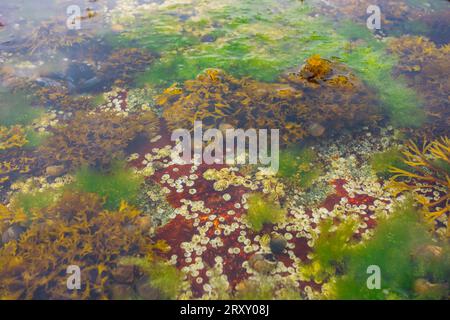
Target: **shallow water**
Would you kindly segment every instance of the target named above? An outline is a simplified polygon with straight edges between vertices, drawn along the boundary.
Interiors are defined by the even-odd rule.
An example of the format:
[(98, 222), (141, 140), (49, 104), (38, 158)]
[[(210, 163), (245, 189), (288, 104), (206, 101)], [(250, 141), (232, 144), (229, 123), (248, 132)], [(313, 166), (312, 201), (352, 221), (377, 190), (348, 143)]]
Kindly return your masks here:
[[(448, 297), (449, 261), (448, 235), (450, 146), (449, 141), (449, 29), (450, 5), (448, 1), (248, 0), (89, 1), (23, 0), (0, 3), (0, 236), (0, 297), (8, 299), (183, 299), (273, 299), (444, 299)], [(217, 148), (210, 164), (204, 153), (199, 162), (179, 164), (171, 156), (176, 144), (170, 136), (179, 129), (195, 132), (194, 121), (201, 121), (204, 131), (211, 128), (222, 149), (230, 146), (218, 138), (227, 135), (227, 129), (262, 130), (279, 130), (279, 154), (272, 144), (270, 163), (252, 163), (243, 154), (244, 163), (226, 163)], [(368, 266), (380, 267), (382, 288), (367, 287)], [(83, 275), (79, 288), (65, 286), (72, 265)], [(261, 153), (261, 144), (252, 144), (251, 139), (243, 146)], [(206, 148), (208, 140), (199, 143)]]

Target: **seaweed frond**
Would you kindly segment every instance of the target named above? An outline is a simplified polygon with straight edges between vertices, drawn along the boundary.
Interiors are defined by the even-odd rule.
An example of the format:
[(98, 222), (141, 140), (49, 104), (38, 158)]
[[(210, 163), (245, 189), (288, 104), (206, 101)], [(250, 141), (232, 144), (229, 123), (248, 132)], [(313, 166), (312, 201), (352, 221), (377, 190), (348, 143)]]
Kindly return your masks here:
[[(407, 148), (403, 153), (404, 158), (403, 161), (408, 167), (404, 168), (393, 167), (389, 170), (394, 174), (390, 180), (388, 186), (394, 190), (396, 194), (407, 191), (413, 193), (424, 209), (426, 218), (432, 221), (450, 213), (450, 140), (447, 136), (430, 142), (425, 141), (420, 147), (412, 141), (407, 144)], [(432, 191), (430, 196), (430, 190)]]

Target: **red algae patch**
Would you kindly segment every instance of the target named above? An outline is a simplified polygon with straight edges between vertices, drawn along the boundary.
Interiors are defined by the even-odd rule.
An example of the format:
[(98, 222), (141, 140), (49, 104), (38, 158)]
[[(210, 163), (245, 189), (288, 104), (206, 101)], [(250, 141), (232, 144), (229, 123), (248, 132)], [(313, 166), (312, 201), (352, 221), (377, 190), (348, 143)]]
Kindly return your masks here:
[[(321, 204), (300, 214), (286, 204), (287, 214), (286, 221), (273, 225), (266, 225), (261, 232), (257, 233), (252, 230), (245, 219), (247, 207), (246, 198), (249, 193), (264, 190), (264, 183), (257, 183), (253, 176), (251, 182), (247, 181), (250, 177), (241, 174), (239, 168), (222, 165), (181, 165), (172, 163), (169, 156), (171, 145), (163, 145), (162, 141), (168, 141), (164, 136), (140, 149), (151, 152), (131, 161), (132, 165), (142, 170), (159, 163), (148, 178), (157, 183), (163, 188), (167, 200), (174, 209), (174, 215), (168, 223), (156, 230), (154, 240), (165, 240), (171, 249), (164, 256), (186, 274), (191, 284), (191, 290), (187, 295), (196, 298), (210, 298), (214, 289), (215, 277), (219, 277), (227, 284), (226, 288), (232, 292), (244, 281), (263, 273), (289, 281), (299, 288), (308, 287), (313, 290), (319, 290), (321, 285), (301, 280), (298, 270), (299, 264), (307, 263), (314, 244), (314, 235), (318, 230), (321, 220), (328, 216), (333, 217), (337, 223), (342, 219), (342, 215), (332, 213), (341, 206), (360, 217), (361, 224), (354, 238), (361, 238), (361, 235), (375, 226), (375, 197), (361, 192), (349, 192), (348, 180), (342, 179), (329, 180), (335, 190)], [(280, 235), (286, 240), (286, 248), (282, 253), (272, 254), (267, 241), (273, 233)], [(251, 263), (257, 255), (272, 256), (273, 261), (266, 261), (269, 269), (257, 268)], [(223, 178), (229, 179), (222, 185)]]

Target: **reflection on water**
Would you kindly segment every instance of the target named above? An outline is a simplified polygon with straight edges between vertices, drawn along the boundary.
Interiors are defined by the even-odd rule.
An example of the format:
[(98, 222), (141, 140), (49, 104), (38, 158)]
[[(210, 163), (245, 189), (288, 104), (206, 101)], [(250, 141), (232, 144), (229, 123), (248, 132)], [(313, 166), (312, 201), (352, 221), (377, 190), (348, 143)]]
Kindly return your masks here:
[[(448, 238), (450, 145), (449, 140), (449, 1), (332, 0), (227, 0), (217, 1), (195, 0), (19, 0), (0, 3), (0, 269), (0, 297), (8, 299), (183, 299), (320, 299), (440, 299), (448, 297)], [(179, 164), (171, 160), (174, 144), (170, 136), (176, 129), (194, 130), (194, 121), (202, 121), (203, 130), (212, 129), (280, 129), (279, 171), (274, 172), (265, 167), (246, 164)], [(366, 286), (369, 266), (381, 271), (382, 290)], [(82, 276), (67, 287), (68, 267)]]

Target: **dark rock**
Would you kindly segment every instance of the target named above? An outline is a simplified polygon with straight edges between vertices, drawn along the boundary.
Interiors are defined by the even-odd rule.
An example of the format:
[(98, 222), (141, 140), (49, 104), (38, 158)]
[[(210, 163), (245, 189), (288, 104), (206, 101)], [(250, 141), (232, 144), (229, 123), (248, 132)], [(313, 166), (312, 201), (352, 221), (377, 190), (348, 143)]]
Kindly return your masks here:
[(63, 87), (63, 83), (60, 81), (53, 79), (45, 77), (40, 77), (35, 80), (37, 84), (43, 87)]
[(326, 129), (321, 124), (317, 123), (312, 123), (307, 129), (310, 134), (315, 137), (319, 137), (323, 135)]
[(274, 254), (282, 254), (287, 245), (287, 242), (285, 238), (281, 236), (273, 236), (270, 241), (269, 245), (271, 250)]
[(212, 35), (206, 35), (201, 38), (201, 42), (211, 43), (216, 41), (216, 37)]
[(4, 51), (8, 51), (8, 52), (12, 51), (16, 51), (20, 49), (21, 49), (22, 44), (18, 41), (14, 39), (12, 40), (5, 41), (1, 43), (0, 44), (0, 50)]
[(71, 63), (68, 67), (65, 74), (65, 78), (69, 81), (73, 82), (75, 85), (95, 77), (95, 73), (92, 68), (88, 65), (83, 63)]
[(83, 92), (99, 90), (101, 89), (104, 83), (104, 80), (97, 77), (93, 77), (88, 80), (81, 83), (80, 84), (77, 88), (79, 92)]
[(26, 229), (23, 227), (16, 225), (14, 225), (10, 227), (2, 234), (2, 243), (6, 243), (10, 241), (18, 240), (20, 236)]
[(65, 171), (65, 167), (62, 165), (57, 165), (53, 166), (50, 166), (46, 168), (46, 174), (50, 177), (57, 177), (62, 175)]
[(65, 80), (65, 74), (62, 72), (51, 72), (49, 73), (41, 76), (43, 76), (44, 77), (53, 79), (58, 80)]
[(273, 255), (275, 254), (269, 253), (265, 254), (264, 255), (264, 259), (271, 262), (276, 262), (276, 257)]

